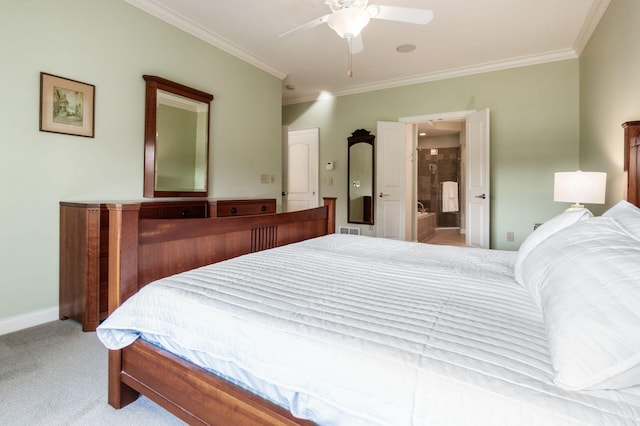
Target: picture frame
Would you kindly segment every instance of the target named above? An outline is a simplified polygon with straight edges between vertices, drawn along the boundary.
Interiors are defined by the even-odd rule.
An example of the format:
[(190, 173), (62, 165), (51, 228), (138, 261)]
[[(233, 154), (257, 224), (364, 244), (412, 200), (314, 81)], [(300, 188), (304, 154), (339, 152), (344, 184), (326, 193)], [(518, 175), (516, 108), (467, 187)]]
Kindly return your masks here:
[(93, 85), (42, 72), (40, 72), (40, 131), (66, 134), (94, 138), (95, 101), (95, 86)]

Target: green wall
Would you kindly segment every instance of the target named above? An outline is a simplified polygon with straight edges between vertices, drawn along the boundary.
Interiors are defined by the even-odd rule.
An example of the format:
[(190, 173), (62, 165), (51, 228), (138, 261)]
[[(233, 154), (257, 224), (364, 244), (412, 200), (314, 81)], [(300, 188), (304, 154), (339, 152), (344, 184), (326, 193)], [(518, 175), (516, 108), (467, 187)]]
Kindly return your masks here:
[[(560, 212), (568, 206), (553, 202), (553, 172), (563, 170), (573, 170), (578, 167), (579, 145), (579, 60), (574, 59), (427, 83), (285, 106), (283, 110), (283, 124), (293, 130), (320, 127), (320, 162), (336, 161), (336, 168), (332, 171), (321, 170), (321, 196), (338, 196), (338, 225), (346, 224), (347, 160), (347, 138), (355, 129), (364, 128), (375, 133), (377, 121), (396, 121), (402, 117), (476, 109), (489, 108), (491, 113), (491, 246), (500, 249), (515, 250), (532, 230), (535, 223), (542, 222)], [(515, 232), (515, 242), (506, 242), (506, 232)], [(365, 234), (374, 234), (375, 230), (365, 226), (361, 228)], [(334, 185), (328, 185), (329, 177), (333, 177)]]
[(612, 0), (597, 28), (580, 58), (580, 133), (581, 137), (580, 154), (581, 169), (607, 172), (607, 187), (606, 206), (594, 206), (592, 211), (597, 214), (624, 198), (626, 193), (626, 183), (623, 168), (624, 151), (622, 122), (640, 120), (640, 55), (638, 51), (638, 42), (640, 38), (640, 2), (636, 0)]
[[(0, 17), (1, 94), (0, 111), (0, 175), (2, 203), (0, 214), (0, 330), (3, 320), (44, 310), (49, 317), (58, 303), (58, 256), (59, 200), (107, 200), (142, 199), (143, 177), (144, 102), (145, 84), (142, 74), (157, 75), (214, 94), (211, 113), (210, 194), (215, 197), (279, 197), (281, 168), (281, 80), (270, 75), (119, 0), (24, 0), (2, 2)], [(95, 139), (39, 131), (39, 72), (45, 72), (96, 85), (95, 122)], [(261, 172), (279, 177), (274, 184), (260, 184)]]
[[(376, 121), (394, 121), (401, 117), (482, 108), (491, 109), (492, 247), (516, 250), (534, 225), (560, 212), (565, 206), (552, 201), (553, 172), (560, 170), (603, 170), (609, 173), (607, 205), (591, 207), (597, 214), (624, 196), (621, 122), (640, 119), (640, 59), (634, 42), (640, 39), (640, 3), (636, 0), (613, 0), (579, 60), (563, 61), (287, 106), (280, 110), (281, 81), (264, 72), (146, 14), (123, 1), (101, 0), (25, 0), (18, 2), (3, 2), (0, 20), (1, 93), (0, 114), (0, 175), (2, 202), (0, 222), (0, 330), (4, 320), (42, 310), (51, 314), (58, 302), (58, 202), (62, 200), (142, 199), (144, 94), (143, 74), (154, 74), (213, 93), (209, 188), (212, 197), (280, 197), (281, 122), (292, 130), (320, 127), (320, 162), (336, 161), (335, 171), (321, 169), (321, 196), (338, 196), (338, 224), (346, 224), (346, 138), (358, 127), (375, 131)], [(96, 85), (96, 135), (94, 139), (38, 132), (39, 77), (41, 71)], [(275, 184), (259, 184), (262, 173), (276, 175)], [(515, 243), (506, 243), (506, 231), (515, 232)], [(376, 230), (364, 226), (365, 233), (373, 234)]]

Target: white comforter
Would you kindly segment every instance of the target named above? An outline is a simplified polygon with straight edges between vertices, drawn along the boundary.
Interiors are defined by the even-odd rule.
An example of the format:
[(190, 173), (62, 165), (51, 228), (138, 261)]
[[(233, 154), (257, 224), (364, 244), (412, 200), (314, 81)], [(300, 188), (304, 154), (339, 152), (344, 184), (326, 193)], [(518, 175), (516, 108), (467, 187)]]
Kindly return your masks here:
[(640, 424), (640, 390), (574, 392), (555, 387), (541, 313), (513, 276), (514, 252), (437, 246), (347, 235), (331, 235), (245, 256), (198, 269), (151, 283), (120, 307), (98, 329), (98, 337), (110, 350), (127, 346), (140, 336), (223, 376), (291, 410), (294, 415), (322, 424), (367, 425), (503, 425)]

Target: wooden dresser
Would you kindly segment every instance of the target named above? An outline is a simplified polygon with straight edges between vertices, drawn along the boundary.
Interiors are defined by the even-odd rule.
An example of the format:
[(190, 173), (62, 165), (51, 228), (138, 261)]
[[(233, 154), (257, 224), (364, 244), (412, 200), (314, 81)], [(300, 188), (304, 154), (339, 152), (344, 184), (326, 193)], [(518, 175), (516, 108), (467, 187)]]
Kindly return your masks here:
[(210, 201), (210, 217), (218, 217), (241, 216), (276, 213), (276, 199), (247, 199), (245, 200), (214, 200)]
[[(110, 201), (98, 201), (96, 202), (60, 202), (59, 316), (61, 320), (70, 318), (81, 323), (84, 331), (94, 331), (101, 321), (106, 318), (108, 306), (108, 277), (109, 217), (107, 205)], [(276, 199), (215, 200), (200, 199), (195, 200), (132, 202), (141, 204), (140, 217), (144, 219), (205, 218), (209, 217), (240, 216), (276, 213)]]

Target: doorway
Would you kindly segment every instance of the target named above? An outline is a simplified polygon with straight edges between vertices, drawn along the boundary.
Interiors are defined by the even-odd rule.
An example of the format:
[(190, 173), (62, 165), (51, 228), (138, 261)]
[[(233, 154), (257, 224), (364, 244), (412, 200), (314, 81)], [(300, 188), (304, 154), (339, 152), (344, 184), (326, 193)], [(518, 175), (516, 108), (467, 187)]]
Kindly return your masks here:
[(464, 181), (462, 148), (465, 144), (465, 120), (459, 119), (448, 121), (432, 121), (417, 124), (416, 180), (415, 184), (418, 209), (416, 225), (417, 229), (417, 241), (433, 244), (465, 246), (464, 223), (464, 211), (465, 201), (463, 196)]
[(463, 222), (464, 201), (461, 190), (464, 186), (463, 175), (461, 138), (464, 138), (464, 120), (454, 120), (422, 123), (418, 124), (416, 187), (416, 196), (419, 211), (435, 213), (435, 228), (454, 228), (461, 229)]
[[(458, 214), (441, 215), (440, 228), (458, 228), (443, 225), (459, 224), (460, 240), (464, 234), (465, 246), (489, 248), (490, 224), (490, 177), (489, 150), (490, 141), (489, 122), (489, 110), (485, 109), (407, 117), (401, 118), (400, 122), (410, 124), (413, 132), (413, 148), (405, 153), (413, 159), (413, 177), (408, 177), (407, 186), (413, 188), (412, 194), (405, 198), (406, 211), (413, 215), (411, 234), (414, 241), (418, 240), (418, 221), (425, 218), (423, 214), (418, 214), (425, 202), (418, 203), (423, 195), (427, 199), (427, 193), (418, 194), (418, 168), (420, 127), (430, 126), (440, 131), (459, 134), (459, 166), (457, 174), (451, 173), (437, 177), (436, 189), (428, 195), (428, 204), (435, 207), (432, 215), (438, 214), (439, 207), (447, 201), (451, 201), (452, 206), (440, 209), (440, 213), (455, 213), (456, 206)], [(437, 162), (429, 167), (429, 160), (426, 160), (428, 172), (432, 177), (441, 165)], [(440, 189), (444, 182), (448, 182), (446, 191)], [(450, 151), (448, 156), (457, 155)], [(433, 219), (433, 228), (437, 223)], [(425, 180), (424, 172), (421, 179)], [(455, 205), (457, 191), (457, 206)], [(429, 183), (433, 185), (433, 178)]]
[(318, 169), (319, 147), (319, 128), (309, 129), (283, 132), (283, 157), (282, 162), (283, 168), (282, 172), (283, 180), (282, 201), (283, 211), (288, 212), (319, 207), (318, 187), (319, 183)]

